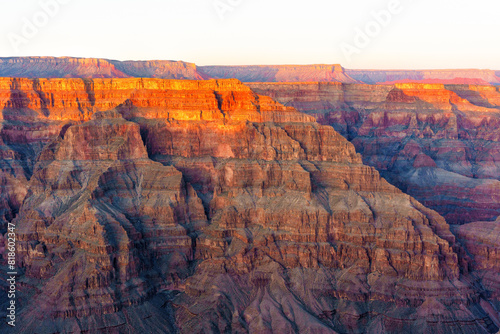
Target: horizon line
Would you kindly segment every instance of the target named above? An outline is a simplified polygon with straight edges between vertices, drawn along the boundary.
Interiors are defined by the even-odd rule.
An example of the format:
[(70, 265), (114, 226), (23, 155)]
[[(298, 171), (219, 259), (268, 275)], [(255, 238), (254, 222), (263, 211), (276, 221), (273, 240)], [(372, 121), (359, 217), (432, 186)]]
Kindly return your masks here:
[(46, 56), (32, 55), (30, 56), (0, 56), (0, 59), (27, 58), (68, 59), (90, 59), (125, 62), (150, 62), (159, 61), (180, 62), (188, 64), (193, 64), (198, 67), (244, 67), (257, 66), (261, 67), (270, 66), (340, 66), (344, 69), (349, 70), (353, 70), (366, 71), (370, 70), (383, 71), (428, 71), (451, 70), (476, 70), (499, 71), (499, 70), (492, 68), (473, 67), (453, 68), (381, 68), (376, 66), (374, 67), (354, 68), (346, 67), (340, 63), (283, 63), (261, 64), (247, 64), (229, 65), (225, 64), (221, 65), (213, 65), (215, 64), (204, 65), (191, 61), (182, 60), (164, 59), (118, 59), (103, 57), (93, 57), (71, 56)]

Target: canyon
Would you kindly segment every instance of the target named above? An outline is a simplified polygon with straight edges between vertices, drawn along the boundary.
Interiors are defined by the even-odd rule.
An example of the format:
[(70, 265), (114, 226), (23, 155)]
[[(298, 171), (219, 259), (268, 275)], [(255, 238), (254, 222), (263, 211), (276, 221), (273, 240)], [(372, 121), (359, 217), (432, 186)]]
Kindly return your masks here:
[(500, 88), (492, 86), (428, 84), (409, 83), (389, 85), (356, 85), (333, 83), (248, 83), (257, 93), (270, 96), (280, 102), (316, 117), (319, 123), (331, 125), (354, 144), (366, 164), (375, 167), (387, 180), (445, 217), (448, 223), (459, 224), (485, 220), (494, 221), (500, 214), (500, 171), (499, 167), (500, 133)]
[[(0, 327), (6, 333), (106, 332), (201, 333), (208, 332), (279, 333), (497, 333), (500, 327), (500, 189), (499, 140), (500, 92), (490, 72), (472, 71), (411, 77), (410, 71), (393, 74), (345, 70), (340, 65), (212, 67), (169, 61), (127, 62), (92, 59), (42, 58), (1, 58), (0, 77), (1, 154), (0, 231), (4, 234), (8, 221), (16, 224), (19, 269), (18, 306), (19, 328)], [(0, 249), (6, 259), (6, 236), (0, 236)]]

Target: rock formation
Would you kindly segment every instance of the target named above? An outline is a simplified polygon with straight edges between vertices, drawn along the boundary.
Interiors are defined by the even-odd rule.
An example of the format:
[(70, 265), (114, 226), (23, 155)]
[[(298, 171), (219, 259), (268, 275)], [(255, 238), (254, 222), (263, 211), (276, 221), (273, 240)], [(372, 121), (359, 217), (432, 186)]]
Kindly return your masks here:
[(331, 82), (354, 83), (359, 82), (347, 75), (343, 67), (339, 65), (271, 65), (267, 66), (203, 66), (199, 67), (200, 71), (213, 78), (217, 78), (221, 79), (228, 78), (236, 78), (245, 82), (303, 82), (316, 81)]
[[(88, 331), (189, 333), (232, 332), (400, 333), (405, 332), (438, 333), (495, 333), (498, 329), (494, 312), (498, 304), (488, 299), (489, 286), (484, 288), (471, 280), (469, 256), (455, 238), (444, 218), (385, 181), (374, 168), (364, 165), (354, 146), (331, 127), (318, 124), (312, 117), (257, 94), (237, 80), (186, 81), (147, 79), (0, 79), (0, 107), (3, 113), (2, 158), (4, 220), (12, 220), (17, 226), (20, 271), (18, 305), (19, 328), (2, 327), (2, 332), (43, 333)], [(431, 164), (424, 156), (419, 164)]]
[(474, 84), (478, 85), (491, 84), (500, 84), (500, 72), (491, 70), (467, 69), (430, 70), (358, 70), (348, 69), (346, 74), (357, 80), (370, 84), (380, 84), (412, 82), (450, 84)]
[(353, 143), (365, 163), (376, 168), (393, 184), (444, 216), (449, 223), (468, 223), (476, 221), (493, 220), (500, 215), (500, 92), (499, 87), (489, 86), (426, 84), (366, 85), (328, 83), (250, 83), (251, 87), (258, 93), (268, 95), (280, 102), (317, 117), (319, 123), (331, 125)]
[(495, 222), (476, 222), (453, 227), (453, 231), (464, 245), (473, 258), (471, 266), (477, 279), (480, 281), (481, 286), (485, 288), (489, 300), (495, 307), (491, 308), (487, 305), (485, 309), (490, 315), (497, 327), (500, 327), (500, 313), (496, 311), (500, 309), (500, 216)]
[(438, 70), (361, 70), (345, 69), (340, 65), (319, 64), (315, 65), (262, 65), (240, 66), (198, 66), (194, 64), (180, 61), (165, 61), (161, 60), (143, 61), (122, 61), (94, 58), (52, 57), (10, 57), (0, 59), (0, 77), (53, 78), (126, 78), (130, 77), (197, 80), (208, 79), (230, 79), (235, 78), (245, 82), (329, 82), (379, 84), (412, 83), (410, 82), (443, 84), (500, 85), (500, 71), (471, 69), (467, 70), (460, 69)]
[(194, 64), (178, 61), (122, 61), (92, 58), (54, 57), (12, 57), (10, 58), (0, 58), (0, 77), (50, 78), (117, 78), (140, 77), (174, 79), (190, 79), (195, 80), (208, 79), (204, 75), (200, 74)]

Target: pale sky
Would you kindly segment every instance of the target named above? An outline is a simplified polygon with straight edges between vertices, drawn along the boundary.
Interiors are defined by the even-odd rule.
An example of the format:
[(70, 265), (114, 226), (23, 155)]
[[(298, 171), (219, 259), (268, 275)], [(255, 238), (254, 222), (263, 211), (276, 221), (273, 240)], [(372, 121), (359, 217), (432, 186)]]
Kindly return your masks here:
[(302, 0), (86, 0), (0, 0), (0, 56), (60, 56), (93, 57), (123, 60), (181, 60), (203, 65), (224, 65), (341, 63), (345, 68), (402, 69), (479, 68), (500, 70), (500, 1), (496, 0)]

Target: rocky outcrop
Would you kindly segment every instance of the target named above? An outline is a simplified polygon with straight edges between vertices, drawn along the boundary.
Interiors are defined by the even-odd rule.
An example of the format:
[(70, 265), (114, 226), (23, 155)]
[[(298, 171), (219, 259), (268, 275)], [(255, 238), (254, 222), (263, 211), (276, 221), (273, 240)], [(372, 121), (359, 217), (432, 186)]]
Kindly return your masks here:
[[(16, 216), (20, 271), (19, 327), (1, 329), (21, 333), (37, 332), (42, 333), (91, 331), (138, 332), (286, 332), (351, 333), (451, 332), (492, 333), (497, 331), (485, 289), (470, 282), (469, 258), (441, 216), (385, 181), (374, 168), (365, 165), (353, 146), (330, 126), (319, 125), (313, 118), (256, 93), (236, 80), (184, 81), (148, 79), (50, 79), (2, 79), (0, 104), (8, 117), (3, 119), (8, 125), (21, 124), (7, 137), (22, 143), (36, 143), (43, 148), (32, 154), (33, 168), (26, 170), (26, 194)], [(36, 135), (28, 125), (42, 122), (57, 131)]]
[(490, 86), (427, 84), (367, 85), (348, 85), (333, 83), (250, 83), (250, 87), (260, 94), (268, 95), (280, 102), (317, 117), (319, 123), (331, 125), (353, 143), (365, 163), (378, 169), (390, 182), (442, 215), (451, 223), (464, 223), (485, 220), (494, 220), (500, 213), (500, 179), (499, 158), (500, 92), (498, 87)]

